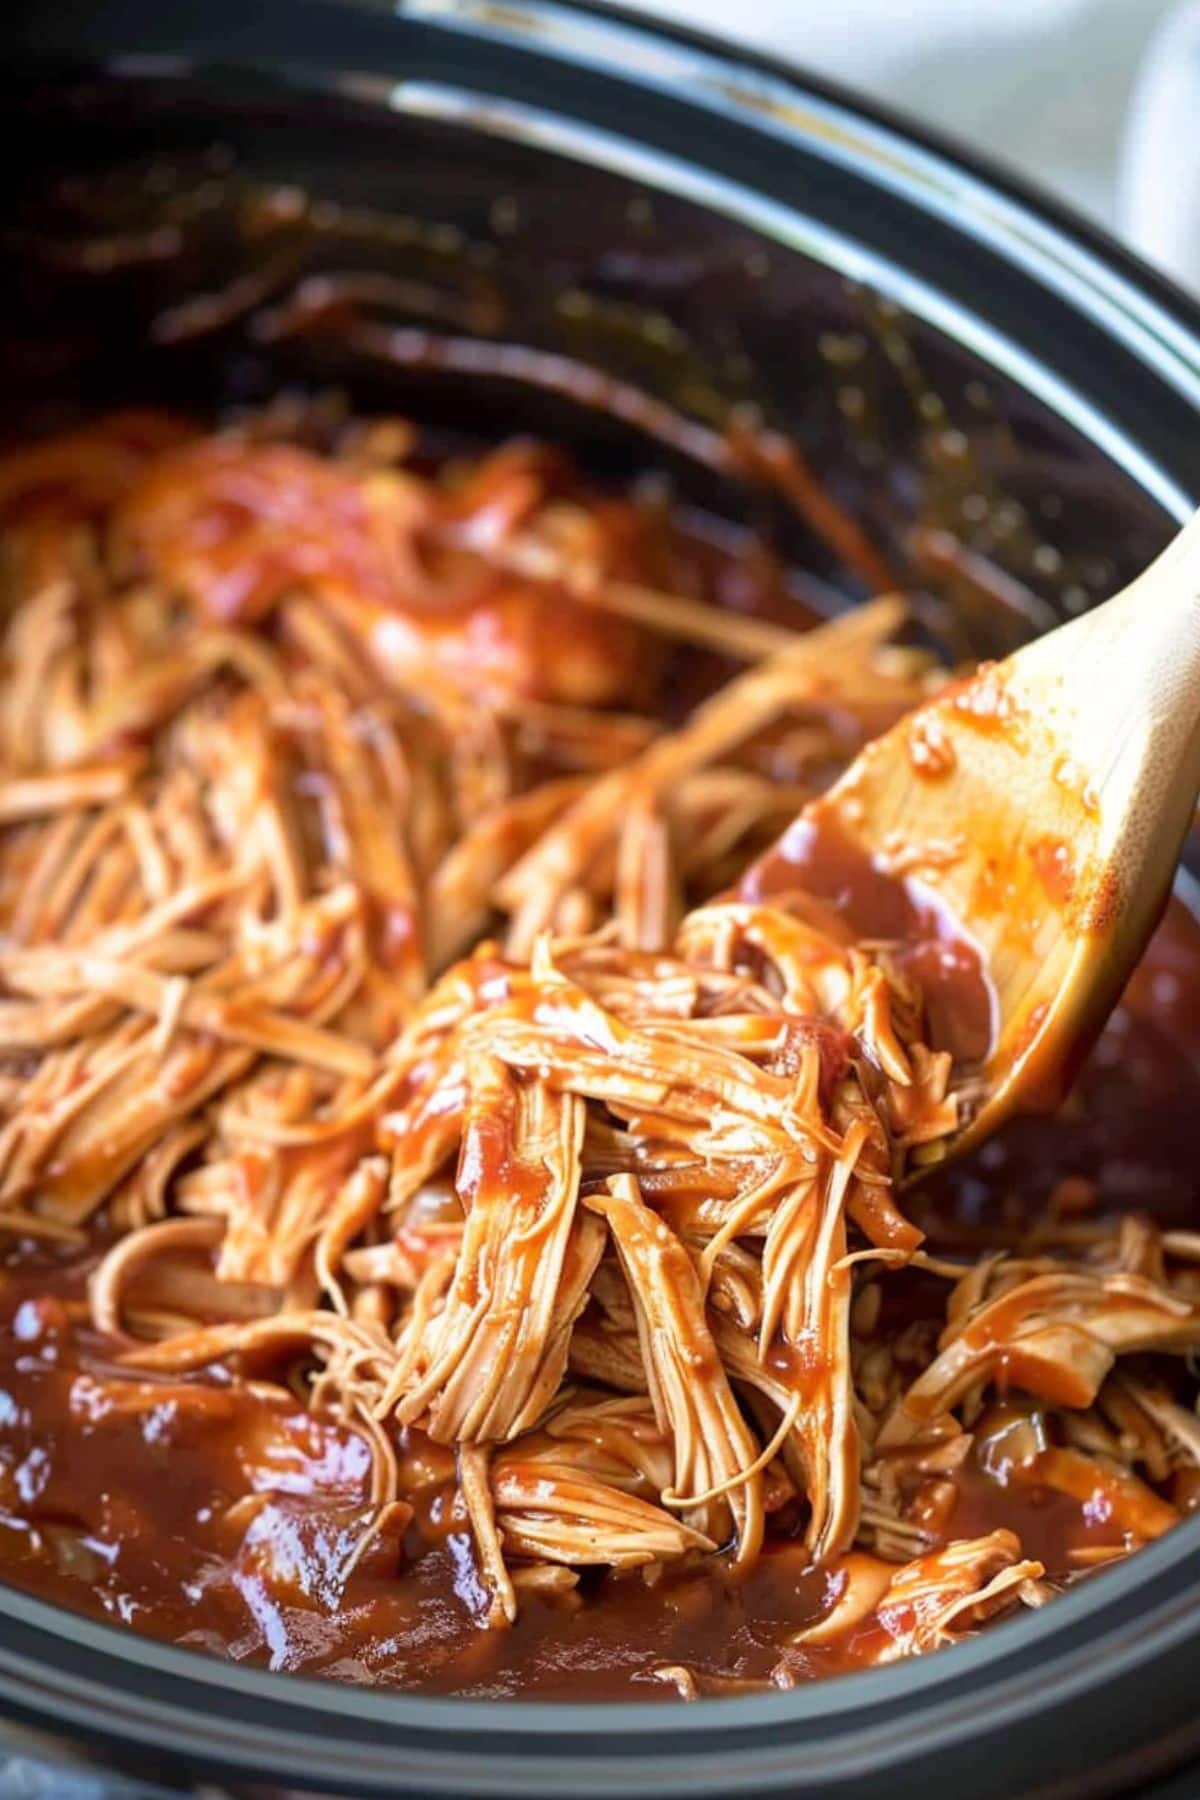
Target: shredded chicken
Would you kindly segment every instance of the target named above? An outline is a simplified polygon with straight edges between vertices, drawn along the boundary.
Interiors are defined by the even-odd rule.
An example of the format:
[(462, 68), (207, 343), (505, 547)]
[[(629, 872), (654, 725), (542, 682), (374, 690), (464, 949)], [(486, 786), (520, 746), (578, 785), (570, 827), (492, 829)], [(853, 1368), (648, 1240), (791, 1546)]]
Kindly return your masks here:
[[(1050, 1589), (1012, 1531), (955, 1537), (959, 1482), (988, 1476), (1105, 1513), (1110, 1536), (1077, 1546), (1077, 1568), (1148, 1541), (1179, 1515), (1159, 1488), (1200, 1465), (1200, 1426), (1162, 1365), (1200, 1350), (1200, 1254), (1194, 1234), (1068, 1222), (1055, 1245), (962, 1263), (929, 1256), (897, 1199), (898, 1177), (954, 1129), (950, 1055), (934, 1044), (922, 990), (886, 941), (864, 940), (802, 891), (749, 900), (734, 879), (838, 767), (942, 678), (925, 655), (890, 644), (904, 609), (883, 599), (805, 634), (659, 587), (638, 512), (573, 491), (552, 456), (525, 444), (432, 472), (408, 457), (412, 432), (346, 437), (326, 455), (249, 428), (204, 437), (179, 421), (127, 414), (0, 461), (0, 1233), (96, 1250), (85, 1310), (125, 1369), (128, 1403), (171, 1376), (191, 1406), (219, 1363), (244, 1383), (275, 1376), (361, 1436), (371, 1461), (367, 1512), (349, 1508), (338, 1579), (401, 1538), (412, 1519), (399, 1456), (445, 1459), (495, 1627), (533, 1600), (579, 1602), (576, 1571), (754, 1567), (776, 1514), (809, 1568), (827, 1573), (827, 1606), (779, 1665), (840, 1643), (874, 1663), (938, 1648), (1018, 1599), (1038, 1605)], [(681, 644), (745, 665), (669, 727), (672, 656)], [(887, 1297), (903, 1269), (940, 1288), (941, 1317), (890, 1320)], [(258, 1493), (228, 1524), (249, 1567), (267, 1555), (272, 1501)], [(722, 1677), (671, 1663), (652, 1672), (686, 1695), (721, 1690)]]
[(1021, 1558), (1019, 1541), (1011, 1531), (999, 1530), (982, 1539), (959, 1541), (896, 1567), (859, 1552), (848, 1558), (836, 1579), (840, 1590), (833, 1607), (818, 1624), (796, 1635), (795, 1646), (821, 1645), (853, 1630), (866, 1636), (873, 1626), (878, 1642), (864, 1647), (867, 1659), (876, 1665), (935, 1650), (1019, 1599), (1022, 1584), (1038, 1580), (1044, 1571), (1039, 1561)]

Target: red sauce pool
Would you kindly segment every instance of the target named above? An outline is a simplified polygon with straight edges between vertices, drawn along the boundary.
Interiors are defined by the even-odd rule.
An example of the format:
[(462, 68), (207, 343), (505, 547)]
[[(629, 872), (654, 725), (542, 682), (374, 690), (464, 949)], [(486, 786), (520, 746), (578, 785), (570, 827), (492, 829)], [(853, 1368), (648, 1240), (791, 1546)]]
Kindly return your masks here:
[[(527, 1600), (511, 1630), (484, 1630), (485, 1599), (445, 1454), (413, 1436), (399, 1439), (403, 1475), (416, 1493), (414, 1518), (399, 1537), (381, 1537), (348, 1577), (342, 1572), (367, 1505), (368, 1453), (354, 1433), (311, 1414), (284, 1389), (243, 1389), (218, 1376), (150, 1383), (116, 1375), (110, 1346), (83, 1326), (83, 1286), (94, 1259), (9, 1240), (0, 1257), (0, 1577), (34, 1595), (169, 1641), (274, 1668), (428, 1691), (656, 1700), (675, 1691), (650, 1675), (653, 1666), (683, 1662), (701, 1674), (765, 1681), (788, 1634), (819, 1617), (828, 1602), (828, 1582), (782, 1530), (750, 1577), (739, 1580), (714, 1563), (649, 1584), (641, 1574), (585, 1576), (576, 1605)], [(1063, 1118), (1022, 1122), (912, 1199), (934, 1243), (972, 1253), (998, 1235), (1012, 1238), (1044, 1217), (1052, 1189), (1066, 1176), (1095, 1183), (1094, 1216), (1140, 1210), (1167, 1224), (1195, 1223), (1200, 1162), (1200, 927), (1175, 905), (1091, 1061)], [(973, 1535), (1008, 1524), (1055, 1577), (1079, 1567), (1073, 1553), (1115, 1541), (1101, 1508), (998, 1480), (972, 1459), (959, 1474), (947, 1536)], [(936, 1320), (946, 1289), (924, 1279), (903, 1298), (907, 1321)], [(840, 1665), (836, 1647), (796, 1663), (796, 1673), (826, 1674)]]

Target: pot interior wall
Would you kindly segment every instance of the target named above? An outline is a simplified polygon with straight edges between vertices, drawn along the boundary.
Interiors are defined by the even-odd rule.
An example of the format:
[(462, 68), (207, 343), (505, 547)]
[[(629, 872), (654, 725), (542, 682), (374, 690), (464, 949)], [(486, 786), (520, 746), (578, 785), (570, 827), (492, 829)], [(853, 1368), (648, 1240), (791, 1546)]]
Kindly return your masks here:
[(794, 247), (628, 176), (460, 121), (448, 123), (385, 108), (387, 88), (363, 97), (303, 94), (268, 81), (155, 72), (75, 80), (9, 96), (26, 152), (7, 207), (0, 341), (8, 434), (63, 422), (64, 416), (114, 405), (166, 404), (207, 414), (263, 403), (283, 389), (341, 399), (360, 412), (399, 412), (478, 439), (523, 432), (561, 440), (602, 480), (665, 475), (686, 499), (758, 531), (813, 578), (811, 598), (823, 610), (867, 586), (831, 554), (770, 480), (748, 476), (734, 444), (779, 432), (882, 548), (896, 580), (927, 594), (919, 612), (953, 656), (995, 654), (1118, 587), (1164, 542), (1170, 522), (1120, 470), (1040, 404), (948, 339)]

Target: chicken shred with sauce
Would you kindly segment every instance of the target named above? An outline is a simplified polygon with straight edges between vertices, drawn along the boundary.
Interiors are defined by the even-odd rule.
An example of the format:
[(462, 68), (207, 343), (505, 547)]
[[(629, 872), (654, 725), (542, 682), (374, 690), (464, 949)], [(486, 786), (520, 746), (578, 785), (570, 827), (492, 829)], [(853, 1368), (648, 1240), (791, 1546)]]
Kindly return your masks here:
[(786, 882), (765, 893), (740, 879), (810, 796), (943, 678), (927, 654), (897, 645), (903, 606), (881, 599), (806, 631), (780, 571), (739, 551), (691, 536), (659, 503), (599, 497), (548, 449), (519, 442), (482, 456), (421, 456), (410, 430), (354, 429), (315, 445), (274, 439), (267, 415), (207, 436), (183, 420), (130, 412), (7, 455), (0, 472), (0, 1577), (176, 1641), (289, 1668), (462, 1691), (721, 1693), (924, 1654), (1135, 1550), (1200, 1502), (1200, 1437), (1192, 1359), (1200, 1347), (1200, 1241), (1188, 1219), (1106, 1202), (1104, 1176), (1062, 1175), (1040, 1212), (976, 1173), (910, 1209), (899, 1178), (953, 1131), (952, 1065), (910, 945), (851, 932), (838, 907)]

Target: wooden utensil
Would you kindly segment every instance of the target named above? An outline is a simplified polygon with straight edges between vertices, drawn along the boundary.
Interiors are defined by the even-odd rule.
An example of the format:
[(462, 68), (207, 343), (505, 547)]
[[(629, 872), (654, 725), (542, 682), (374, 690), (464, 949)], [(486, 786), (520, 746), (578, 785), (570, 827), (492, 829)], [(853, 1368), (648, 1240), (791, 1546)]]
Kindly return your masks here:
[(747, 887), (780, 886), (780, 866), (821, 863), (821, 845), (852, 846), (877, 877), (903, 885), (910, 910), (947, 914), (978, 949), (992, 990), (990, 1045), (956, 1072), (961, 1116), (953, 1153), (975, 1144), (1018, 1110), (1039, 1110), (1058, 1101), (1146, 945), (1167, 895), (1200, 790), (1200, 519), (1198, 514), (1144, 574), (1111, 600), (947, 689), (865, 749), (834, 788), (810, 807), (747, 879)]

